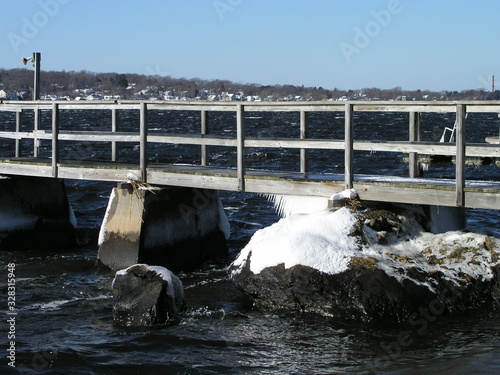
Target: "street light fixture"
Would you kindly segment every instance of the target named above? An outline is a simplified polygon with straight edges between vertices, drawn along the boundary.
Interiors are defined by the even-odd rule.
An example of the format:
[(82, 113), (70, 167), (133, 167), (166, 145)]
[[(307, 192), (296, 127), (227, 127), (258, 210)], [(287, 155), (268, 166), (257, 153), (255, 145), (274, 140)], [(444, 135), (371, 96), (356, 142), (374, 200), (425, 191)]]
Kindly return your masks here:
[(32, 57), (26, 58), (22, 58), (22, 62), (26, 65), (28, 61), (32, 61), (33, 63), (33, 67), (35, 68), (34, 73), (34, 81), (33, 100), (39, 100), (40, 98), (40, 71), (41, 53), (37, 52), (33, 53)]

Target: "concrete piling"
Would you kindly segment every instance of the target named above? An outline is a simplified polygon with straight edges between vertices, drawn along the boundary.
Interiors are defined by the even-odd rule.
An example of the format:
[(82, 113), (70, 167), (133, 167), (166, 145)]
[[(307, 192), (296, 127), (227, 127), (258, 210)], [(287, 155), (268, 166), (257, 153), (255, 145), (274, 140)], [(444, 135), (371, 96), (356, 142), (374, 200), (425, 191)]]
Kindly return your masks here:
[(193, 268), (207, 260), (227, 255), (227, 246), (225, 240), (229, 235), (228, 222), (220, 203), (217, 191), (204, 189), (168, 187), (141, 190), (132, 188), (131, 184), (120, 184), (111, 194), (107, 212), (102, 224), (99, 245), (99, 260), (114, 270), (119, 270), (138, 263), (163, 266), (175, 271)]

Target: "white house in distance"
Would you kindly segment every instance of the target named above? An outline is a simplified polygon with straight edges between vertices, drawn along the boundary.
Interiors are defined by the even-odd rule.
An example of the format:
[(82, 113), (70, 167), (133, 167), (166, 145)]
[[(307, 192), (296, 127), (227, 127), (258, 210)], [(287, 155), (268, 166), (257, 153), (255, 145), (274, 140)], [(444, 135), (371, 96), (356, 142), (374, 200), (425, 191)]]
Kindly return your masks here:
[(0, 99), (11, 100), (18, 100), (18, 96), (17, 93), (6, 92), (5, 90), (0, 90)]

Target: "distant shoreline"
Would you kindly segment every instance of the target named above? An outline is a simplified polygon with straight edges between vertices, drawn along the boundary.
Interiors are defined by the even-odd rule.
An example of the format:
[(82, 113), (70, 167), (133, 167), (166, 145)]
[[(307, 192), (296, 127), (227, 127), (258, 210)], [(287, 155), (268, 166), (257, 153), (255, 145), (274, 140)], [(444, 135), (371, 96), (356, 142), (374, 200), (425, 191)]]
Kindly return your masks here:
[[(79, 72), (53, 71), (41, 71), (41, 99), (52, 100), (119, 100), (123, 99), (150, 100), (197, 100), (220, 101), (328, 101), (369, 100), (416, 100), (420, 101), (465, 100), (500, 100), (500, 90), (489, 91), (484, 88), (456, 91), (404, 90), (399, 86), (391, 89), (369, 88), (343, 90), (338, 88), (328, 89), (321, 87), (308, 87), (293, 85), (264, 85), (253, 83), (237, 83), (226, 80), (206, 80), (198, 78), (175, 78), (167, 76), (132, 74)], [(33, 84), (33, 71), (29, 69), (0, 69), (0, 99), (13, 100), (30, 100)]]

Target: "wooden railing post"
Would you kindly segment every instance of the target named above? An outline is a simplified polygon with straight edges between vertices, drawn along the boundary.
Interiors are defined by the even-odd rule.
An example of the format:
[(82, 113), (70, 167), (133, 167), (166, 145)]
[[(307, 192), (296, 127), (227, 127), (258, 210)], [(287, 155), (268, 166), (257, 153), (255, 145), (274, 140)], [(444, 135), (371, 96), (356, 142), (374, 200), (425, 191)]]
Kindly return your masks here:
[[(201, 136), (203, 137), (208, 134), (208, 113), (210, 113), (206, 110), (201, 110)], [(207, 158), (207, 146), (205, 145), (201, 145), (201, 164), (202, 166), (206, 166), (208, 165)]]
[[(35, 110), (34, 108), (34, 129), (35, 133), (40, 129), (41, 121), (41, 110), (40, 108), (36, 108)], [(35, 136), (34, 138), (33, 153), (33, 157), (37, 157), (39, 156), (40, 144), (40, 140), (38, 140)]]
[(353, 104), (345, 104), (345, 158), (345, 189), (353, 189), (354, 167), (353, 141)]
[[(308, 117), (308, 112), (307, 112), (303, 110), (300, 113), (300, 139), (306, 139), (308, 136), (308, 123), (307, 125)], [(306, 149), (301, 148), (300, 151), (300, 172), (304, 174), (308, 173), (309, 169), (308, 160), (308, 154)]]
[[(409, 141), (411, 142), (420, 141), (420, 131), (419, 112), (410, 111), (409, 114)], [(410, 178), (415, 178), (420, 176), (420, 169), (418, 163), (418, 153), (410, 152), (409, 155), (409, 172)]]
[(237, 167), (238, 189), (240, 191), (245, 191), (245, 135), (245, 118), (244, 107), (242, 104), (238, 104), (237, 107)]
[[(119, 129), (119, 118), (118, 109), (113, 107), (112, 112), (112, 118), (111, 131), (114, 133), (118, 131)], [(113, 161), (117, 161), (117, 155), (118, 151), (117, 146), (117, 142), (112, 140), (111, 145), (111, 160)]]
[(147, 105), (145, 102), (141, 102), (140, 105), (140, 165), (141, 181), (145, 183), (147, 182), (147, 135), (148, 131), (147, 126)]
[(466, 118), (466, 105), (462, 104), (458, 104), (456, 110), (457, 127), (455, 135), (456, 139), (456, 206), (462, 207), (465, 206), (465, 160), (466, 144), (465, 140)]
[(52, 176), (57, 179), (58, 175), (58, 171), (59, 153), (59, 137), (58, 139), (59, 131), (59, 104), (53, 102), (52, 109)]
[[(17, 134), (18, 137), (19, 135), (19, 134), (22, 129), (22, 122), (23, 114), (22, 110), (17, 112), (16, 113), (16, 128), (15, 130)], [(15, 141), (15, 157), (20, 157), (21, 153), (21, 139), (17, 138)]]

